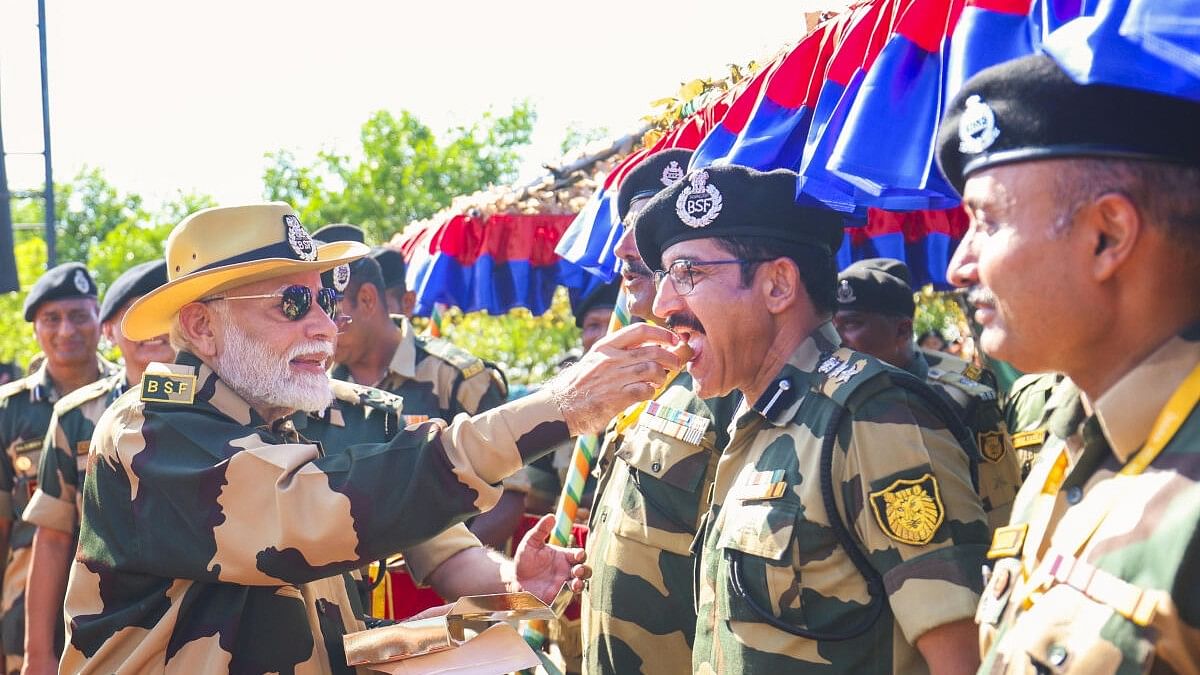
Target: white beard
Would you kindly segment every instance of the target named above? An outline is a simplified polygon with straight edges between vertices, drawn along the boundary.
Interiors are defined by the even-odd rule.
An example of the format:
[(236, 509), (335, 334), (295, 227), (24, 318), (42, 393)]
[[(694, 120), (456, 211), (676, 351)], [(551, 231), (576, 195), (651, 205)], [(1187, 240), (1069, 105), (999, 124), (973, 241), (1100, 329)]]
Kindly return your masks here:
[(333, 350), (331, 343), (323, 341), (309, 341), (293, 346), (287, 355), (277, 354), (264, 344), (255, 341), (226, 314), (223, 321), (225, 332), (224, 348), (216, 359), (218, 374), (224, 382), (250, 404), (304, 411), (321, 411), (333, 402), (327, 373), (294, 373), (288, 365), (292, 359), (303, 354), (324, 354), (332, 358)]

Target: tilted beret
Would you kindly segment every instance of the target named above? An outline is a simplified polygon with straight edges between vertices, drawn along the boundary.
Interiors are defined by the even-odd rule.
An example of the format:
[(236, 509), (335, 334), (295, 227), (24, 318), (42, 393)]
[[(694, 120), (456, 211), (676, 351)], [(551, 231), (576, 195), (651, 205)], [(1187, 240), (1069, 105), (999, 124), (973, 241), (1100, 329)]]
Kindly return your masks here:
[(79, 297), (97, 298), (97, 287), (92, 277), (84, 265), (78, 262), (67, 262), (59, 265), (47, 271), (37, 280), (25, 298), (23, 308), (25, 321), (32, 321), (39, 305), (48, 301)]
[(647, 157), (633, 169), (622, 180), (617, 197), (618, 213), (621, 222), (625, 221), (633, 200), (652, 197), (665, 188), (673, 186), (684, 177), (692, 154), (691, 150), (674, 148), (661, 151)]
[(167, 269), (165, 259), (157, 259), (133, 266), (120, 275), (107, 289), (100, 307), (100, 322), (108, 321), (123, 307), (130, 301), (151, 291), (167, 283)]
[(910, 273), (906, 265), (898, 260), (886, 258), (874, 258), (857, 261), (838, 274), (837, 309), (912, 317), (915, 312), (915, 304), (910, 283)]
[(573, 303), (572, 312), (575, 318), (576, 327), (582, 328), (584, 318), (587, 313), (594, 309), (615, 307), (620, 287), (620, 282), (610, 282), (599, 286), (583, 297), (577, 303)]

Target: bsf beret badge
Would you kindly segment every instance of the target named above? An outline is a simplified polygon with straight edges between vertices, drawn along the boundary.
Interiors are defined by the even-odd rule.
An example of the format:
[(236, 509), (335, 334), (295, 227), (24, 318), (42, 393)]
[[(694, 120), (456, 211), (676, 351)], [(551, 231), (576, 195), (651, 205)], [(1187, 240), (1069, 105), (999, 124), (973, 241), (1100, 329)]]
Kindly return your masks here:
[(912, 545), (924, 545), (931, 542), (944, 519), (944, 509), (936, 479), (932, 474), (927, 473), (915, 480), (898, 479), (885, 489), (870, 493), (869, 500), (878, 524), (885, 534), (896, 541)]
[(854, 291), (848, 280), (844, 279), (840, 281), (836, 294), (837, 301), (842, 304), (854, 303), (857, 299), (854, 293)]
[(682, 222), (693, 228), (702, 228), (712, 223), (719, 215), (723, 206), (723, 199), (721, 194), (715, 186), (707, 183), (709, 176), (707, 170), (700, 170), (692, 175), (690, 179), (690, 185), (683, 189), (676, 201), (676, 212)]
[(90, 289), (90, 285), (86, 276), (82, 270), (77, 270), (73, 277), (73, 282), (76, 289), (83, 294), (88, 294)]
[(349, 283), (351, 274), (349, 265), (344, 264), (336, 267), (332, 270), (332, 279), (334, 289), (340, 293), (346, 289)]
[(964, 103), (964, 111), (959, 121), (959, 152), (966, 154), (976, 154), (981, 153), (988, 149), (999, 136), (1000, 130), (996, 127), (995, 114), (991, 107), (977, 95), (972, 95)]
[(289, 245), (299, 258), (306, 261), (314, 261), (317, 256), (316, 248), (312, 239), (302, 226), (296, 215), (288, 214), (283, 216), (283, 221), (285, 225)]
[(665, 187), (670, 187), (679, 181), (684, 177), (685, 173), (683, 169), (677, 161), (672, 160), (663, 170), (660, 181)]

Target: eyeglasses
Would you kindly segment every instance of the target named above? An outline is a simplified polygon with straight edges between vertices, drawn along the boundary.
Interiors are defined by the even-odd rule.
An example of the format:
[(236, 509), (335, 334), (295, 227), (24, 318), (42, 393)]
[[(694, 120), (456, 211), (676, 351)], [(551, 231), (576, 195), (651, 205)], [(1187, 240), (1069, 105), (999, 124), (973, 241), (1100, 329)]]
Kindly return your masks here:
[[(229, 300), (281, 298), (279, 307), (285, 318), (291, 321), (300, 321), (307, 315), (312, 306), (313, 294), (309, 287), (297, 284), (289, 286), (276, 293), (238, 296), (217, 296), (206, 298), (200, 302), (207, 302), (215, 300)], [(340, 314), (339, 295), (335, 289), (323, 287), (317, 291), (316, 302), (323, 312), (341, 328), (350, 321), (345, 317)]]
[(656, 289), (660, 288), (664, 278), (669, 277), (676, 292), (680, 295), (689, 295), (695, 288), (694, 268), (708, 266), (734, 264), (751, 264), (765, 261), (761, 259), (734, 259), (707, 261), (681, 259), (673, 262), (666, 270), (654, 271), (654, 281)]

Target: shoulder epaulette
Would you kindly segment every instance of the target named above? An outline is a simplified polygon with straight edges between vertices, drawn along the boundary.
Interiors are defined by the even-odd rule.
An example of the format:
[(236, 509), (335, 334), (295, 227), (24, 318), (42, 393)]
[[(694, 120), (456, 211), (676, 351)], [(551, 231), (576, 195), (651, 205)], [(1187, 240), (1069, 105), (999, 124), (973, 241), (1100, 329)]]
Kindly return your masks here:
[(0, 385), (0, 399), (8, 398), (28, 389), (27, 377)]
[(371, 387), (347, 382), (341, 380), (331, 379), (330, 383), (331, 391), (337, 400), (356, 406), (363, 406), (400, 415), (403, 409), (403, 398), (385, 391)]
[(997, 396), (996, 391), (989, 386), (973, 380), (960, 372), (930, 367), (928, 374), (929, 379), (957, 388), (972, 397), (984, 400), (995, 400)]
[(842, 348), (821, 357), (816, 368), (817, 380), (813, 387), (840, 405), (847, 406), (866, 384), (882, 382), (881, 377), (889, 372), (889, 367), (873, 357), (846, 348)]
[(61, 415), (88, 402), (106, 395), (112, 391), (119, 383), (124, 375), (116, 374), (95, 381), (79, 388), (67, 394), (58, 400), (54, 406), (54, 413)]
[(425, 336), (419, 336), (415, 339), (428, 353), (449, 363), (460, 371), (464, 379), (472, 377), (484, 371), (486, 365), (480, 358), (444, 339)]

